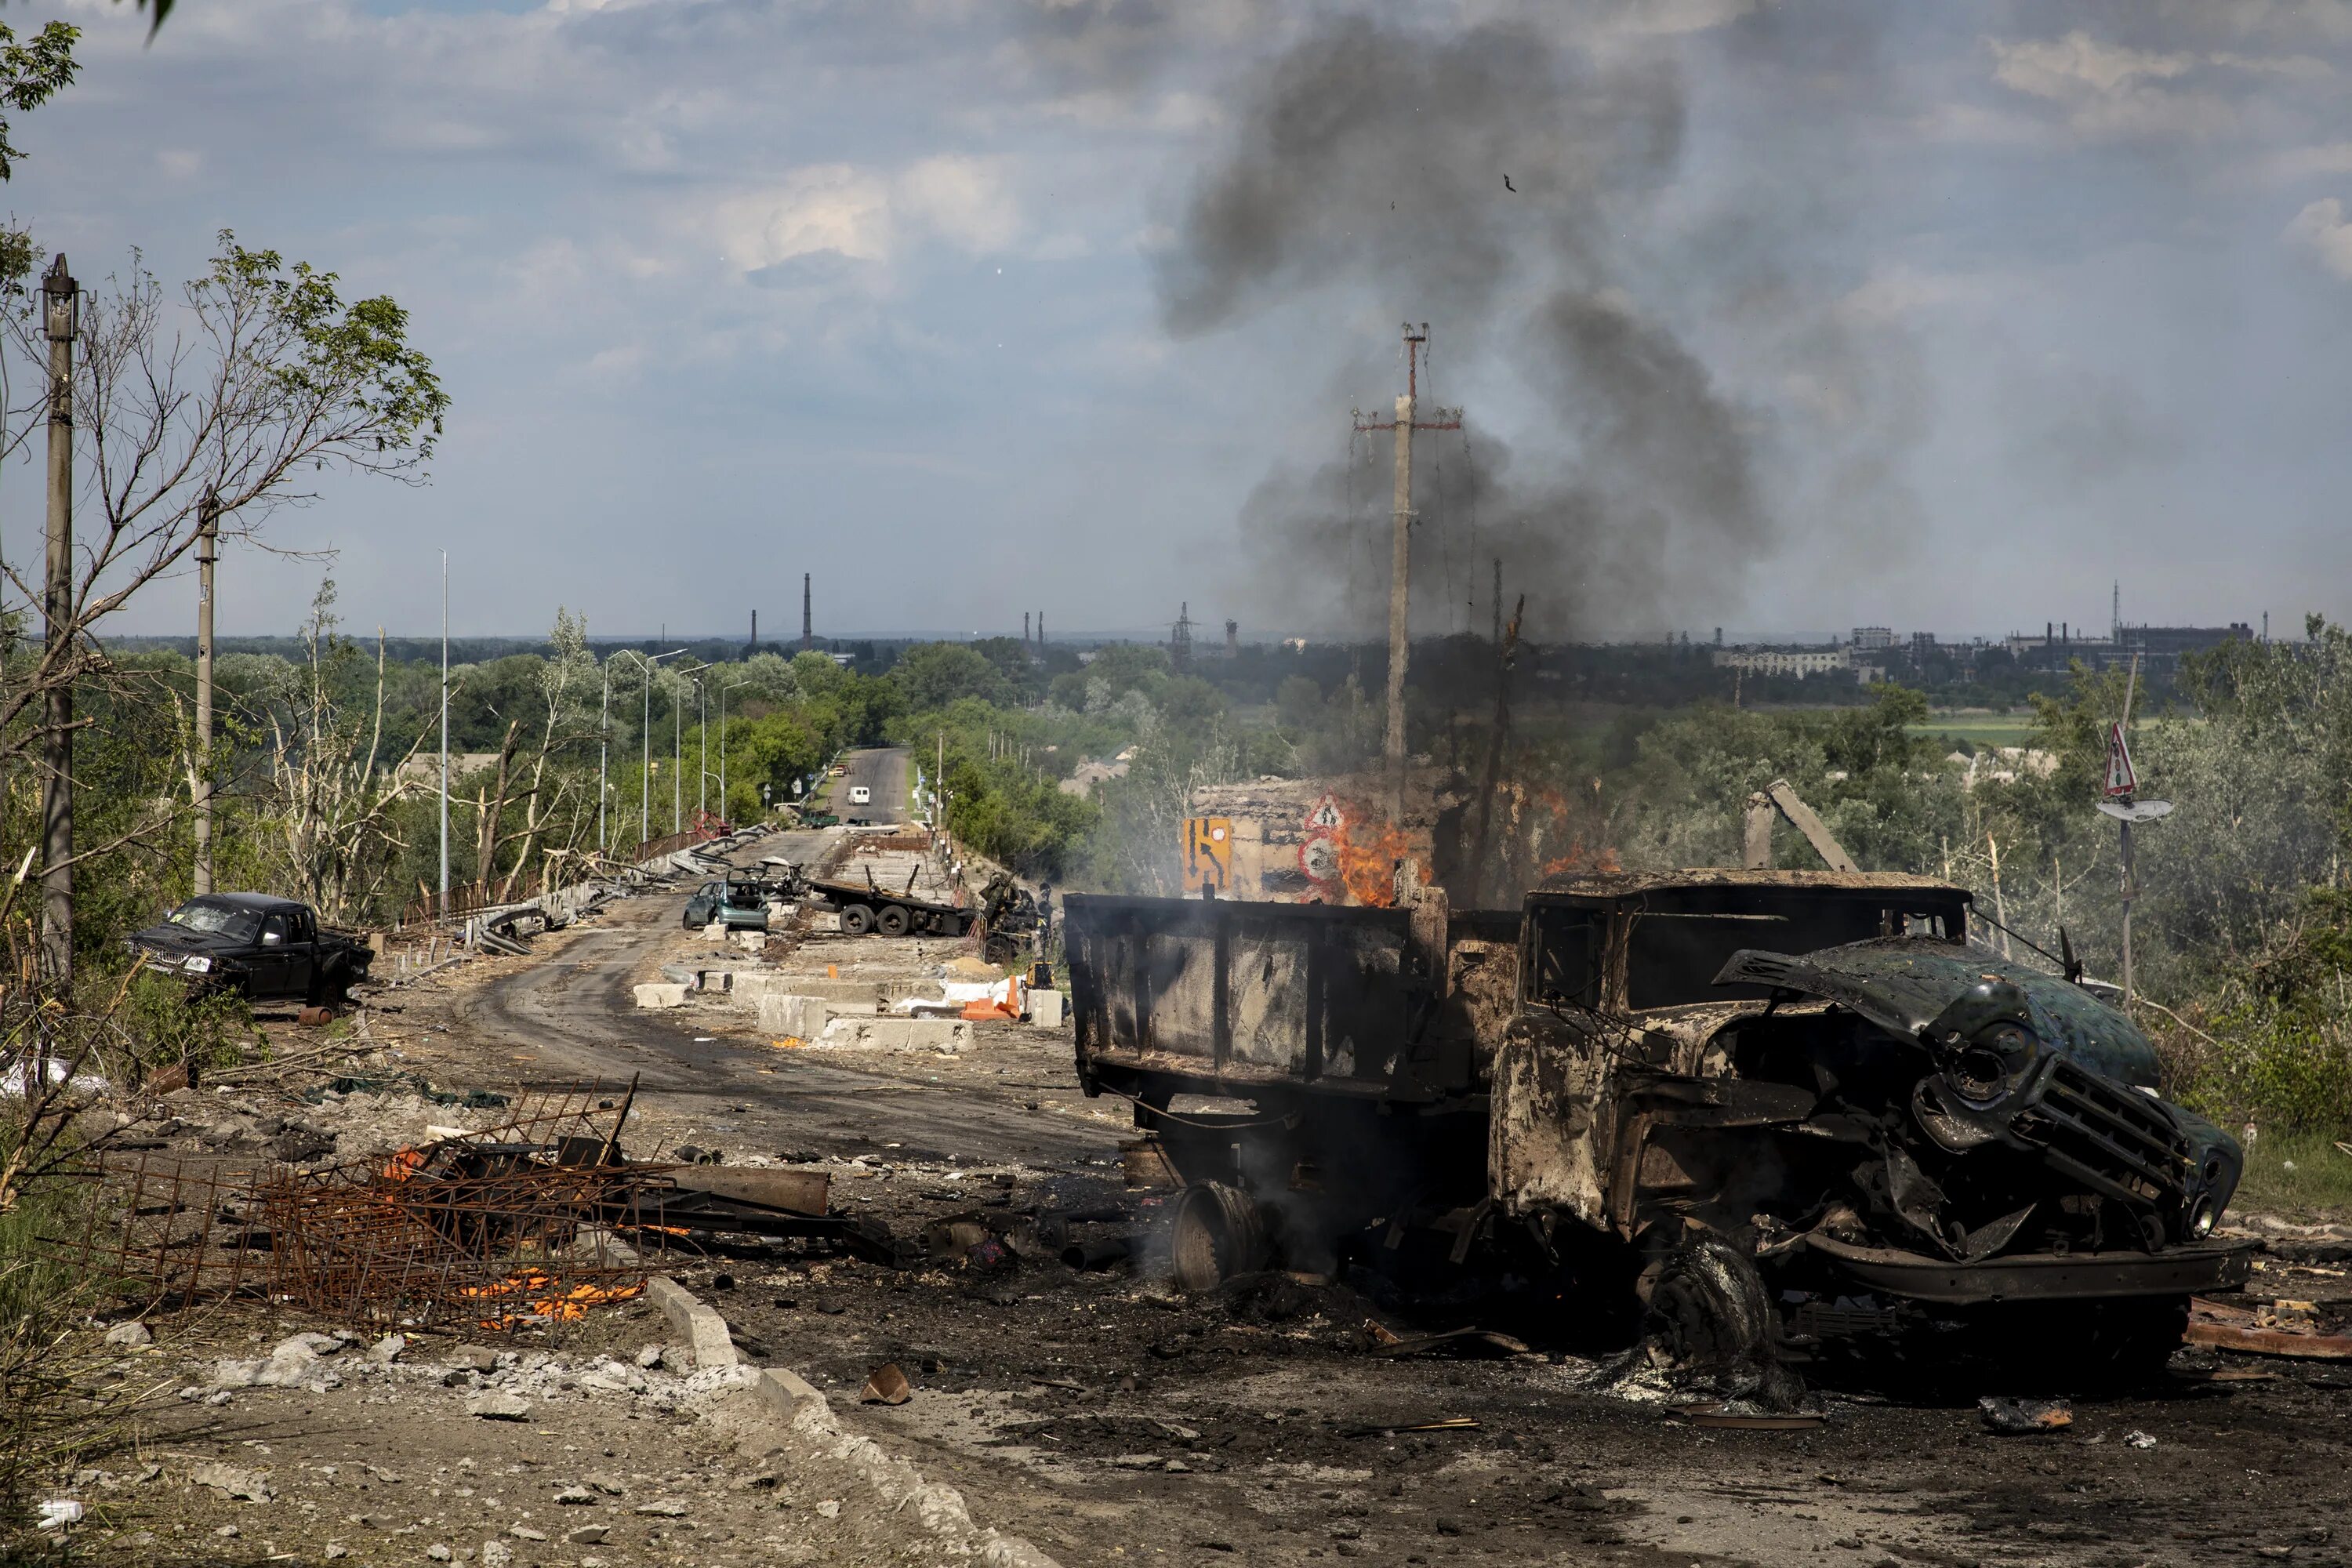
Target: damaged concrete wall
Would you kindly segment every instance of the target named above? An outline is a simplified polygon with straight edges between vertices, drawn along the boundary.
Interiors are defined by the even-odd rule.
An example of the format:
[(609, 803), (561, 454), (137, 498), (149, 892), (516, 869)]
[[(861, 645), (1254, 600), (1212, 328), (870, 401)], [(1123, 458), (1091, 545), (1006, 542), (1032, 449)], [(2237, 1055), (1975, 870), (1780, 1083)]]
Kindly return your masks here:
[(1448, 790), (1451, 774), (1433, 765), (1414, 768), (1408, 777), (1403, 816), (1392, 822), (1385, 807), (1386, 785), (1371, 774), (1292, 779), (1270, 778), (1199, 788), (1191, 799), (1192, 815), (1229, 818), (1234, 826), (1232, 882), (1223, 896), (1247, 900), (1387, 906), (1392, 902), (1393, 867), (1398, 858), (1412, 861), (1418, 884), (1438, 881), (1439, 818), (1459, 804)]

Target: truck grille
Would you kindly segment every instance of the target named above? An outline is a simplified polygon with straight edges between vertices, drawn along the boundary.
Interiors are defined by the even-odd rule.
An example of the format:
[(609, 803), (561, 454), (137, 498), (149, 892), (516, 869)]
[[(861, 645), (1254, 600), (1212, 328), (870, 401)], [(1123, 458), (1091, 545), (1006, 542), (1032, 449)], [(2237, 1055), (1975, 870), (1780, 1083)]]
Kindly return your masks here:
[(2179, 1197), (2188, 1158), (2187, 1143), (2161, 1103), (2089, 1071), (2066, 1058), (2057, 1058), (2048, 1074), (2039, 1101), (2028, 1114), (2027, 1128), (2042, 1123), (2034, 1131), (2059, 1156), (2111, 1184), (2117, 1194), (2155, 1203)]

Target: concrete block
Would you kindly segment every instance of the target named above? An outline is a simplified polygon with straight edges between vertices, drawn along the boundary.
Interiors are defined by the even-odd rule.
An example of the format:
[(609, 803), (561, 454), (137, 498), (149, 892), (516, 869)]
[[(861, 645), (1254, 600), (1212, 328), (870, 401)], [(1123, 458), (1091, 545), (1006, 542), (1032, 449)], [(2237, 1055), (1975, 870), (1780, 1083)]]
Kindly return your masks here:
[(822, 1393), (789, 1369), (771, 1368), (762, 1370), (752, 1386), (755, 1396), (781, 1420), (790, 1423), (808, 1413), (827, 1411), (829, 1407)]
[(634, 989), (636, 1005), (641, 1008), (656, 1009), (674, 1008), (684, 1005), (688, 988), (686, 984), (671, 983), (637, 984)]
[(888, 1017), (835, 1017), (820, 1037), (824, 1046), (890, 1050), (961, 1050), (970, 1047), (975, 1037), (972, 1024), (961, 1019)]
[(761, 1026), (772, 1037), (813, 1039), (824, 1033), (831, 1016), (828, 1004), (821, 998), (793, 994), (778, 994), (772, 992), (760, 997), (758, 1005)]
[(1058, 1029), (1064, 1024), (1066, 1016), (1065, 996), (1059, 991), (1032, 988), (1027, 993), (1028, 1018), (1033, 1026)]
[(646, 1299), (662, 1310), (674, 1331), (690, 1348), (697, 1369), (734, 1366), (740, 1361), (721, 1315), (667, 1277), (656, 1277), (647, 1281)]

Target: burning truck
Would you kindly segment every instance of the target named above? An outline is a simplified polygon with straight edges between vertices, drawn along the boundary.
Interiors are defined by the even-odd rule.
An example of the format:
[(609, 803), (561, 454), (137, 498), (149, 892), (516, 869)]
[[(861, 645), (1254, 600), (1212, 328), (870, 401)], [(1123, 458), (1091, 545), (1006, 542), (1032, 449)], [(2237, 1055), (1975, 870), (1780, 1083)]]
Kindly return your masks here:
[(2242, 1161), (2228, 1133), (2158, 1095), (2155, 1050), (2131, 1020), (2082, 984), (2009, 963), (1969, 944), (1970, 894), (1929, 879), (1891, 874), (1714, 869), (1654, 875), (1584, 872), (1547, 880), (1515, 911), (1453, 911), (1433, 889), (1398, 908), (1071, 896), (1066, 905), (1079, 1078), (1087, 1091), (1131, 1097), (1145, 1151), (1181, 1184), (1172, 1235), (1176, 1268), (1189, 1285), (1276, 1265), (1327, 1269), (1348, 1261), (1397, 1277), (1481, 1267), (1549, 1282), (1561, 1335), (1643, 1334), (1654, 1358), (1758, 1384), (1788, 1364), (1907, 1344), (1941, 1358), (1965, 1342), (2046, 1346), (2082, 1384), (2146, 1373), (2178, 1347), (2189, 1297), (2243, 1283), (2251, 1248), (2215, 1238)]

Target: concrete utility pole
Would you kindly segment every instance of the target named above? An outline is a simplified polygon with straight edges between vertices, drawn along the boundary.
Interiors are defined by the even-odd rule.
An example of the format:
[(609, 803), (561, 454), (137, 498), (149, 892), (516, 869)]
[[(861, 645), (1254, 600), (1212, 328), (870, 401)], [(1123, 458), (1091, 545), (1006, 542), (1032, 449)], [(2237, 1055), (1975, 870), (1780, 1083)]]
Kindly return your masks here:
[(1390, 812), (1392, 821), (1402, 818), (1406, 767), (1405, 689), (1409, 655), (1409, 581), (1411, 529), (1415, 517), (1412, 502), (1412, 437), (1414, 430), (1459, 430), (1462, 423), (1460, 410), (1433, 409), (1437, 417), (1428, 421), (1418, 420), (1418, 351), (1429, 340), (1426, 322), (1417, 328), (1407, 322), (1402, 331), (1408, 356), (1408, 393), (1396, 398), (1394, 418), (1385, 423), (1368, 420), (1358, 411), (1354, 426), (1360, 432), (1393, 431), (1394, 438), (1391, 564), (1392, 576), (1389, 609), (1389, 658), (1384, 760), (1389, 781)]
[(195, 712), (193, 892), (200, 897), (213, 891), (213, 792), (212, 762), (215, 601), (215, 567), (218, 533), (218, 503), (215, 492), (208, 487), (198, 506), (199, 594), (194, 705)]
[(610, 661), (609, 657), (602, 668), (602, 693), (600, 700), (600, 716), (598, 842), (600, 855), (608, 852), (606, 816), (607, 812), (609, 729)]
[(448, 701), (448, 579), (446, 549), (441, 551), (443, 627), (441, 644), (439, 850), (438, 887), (441, 902), (439, 912), (446, 917), (450, 886), (449, 819), (449, 785), (450, 780)]
[(68, 674), (73, 616), (73, 346), (78, 329), (78, 285), (59, 252), (44, 279), (45, 327), (50, 348), (47, 429), (47, 514), (45, 656), (54, 680), (45, 703), (43, 824), (43, 951), (54, 977), (61, 985), (71, 983), (73, 953), (72, 686)]

